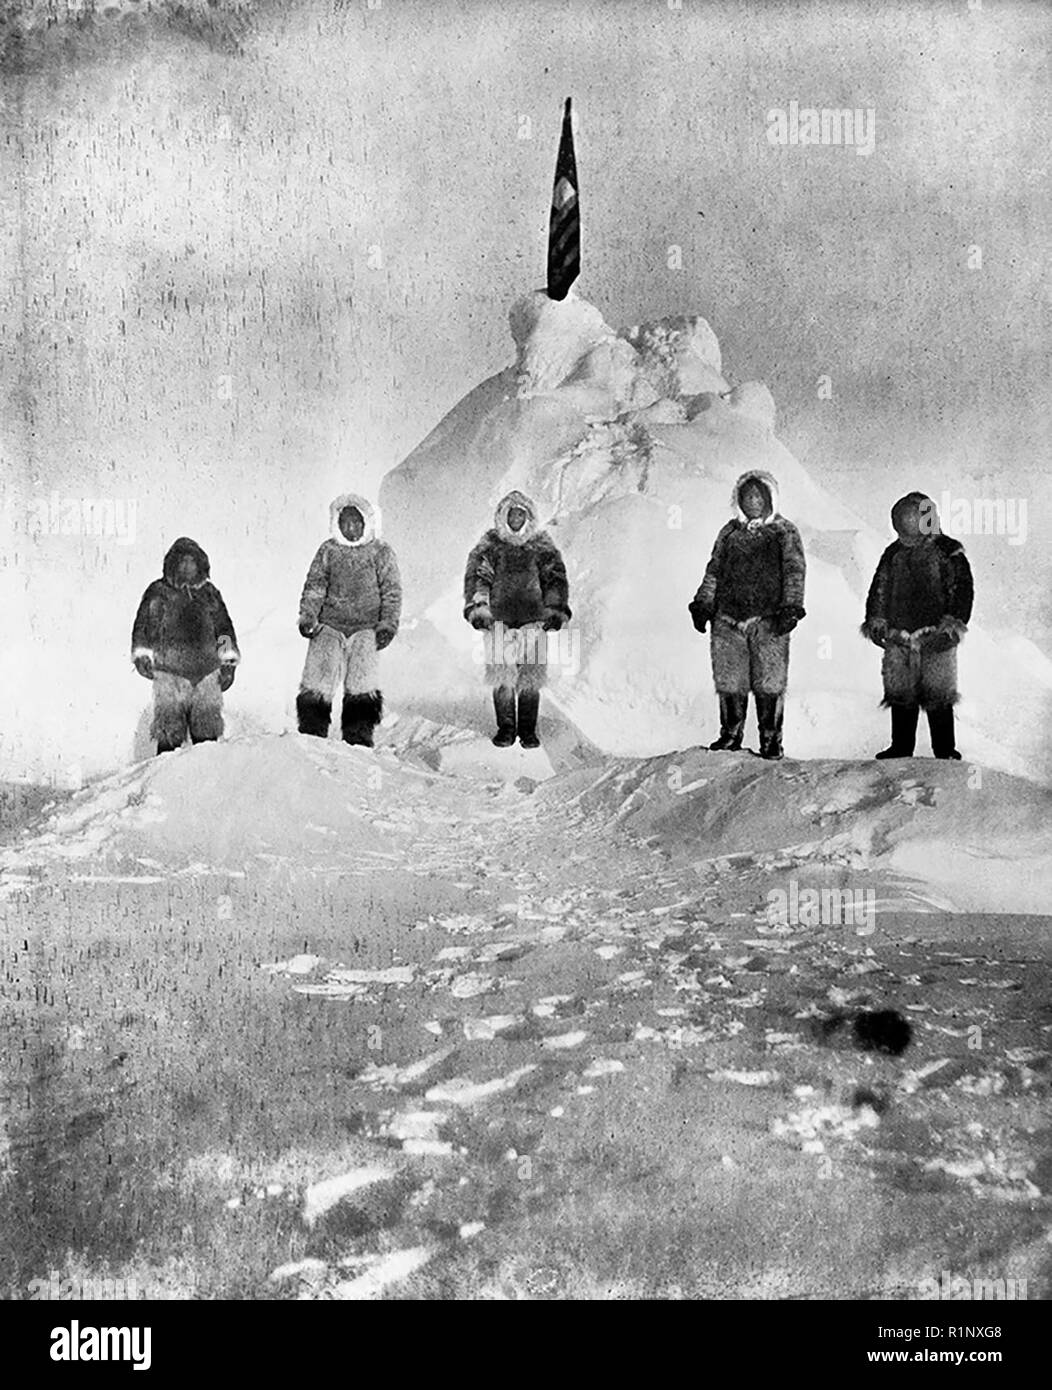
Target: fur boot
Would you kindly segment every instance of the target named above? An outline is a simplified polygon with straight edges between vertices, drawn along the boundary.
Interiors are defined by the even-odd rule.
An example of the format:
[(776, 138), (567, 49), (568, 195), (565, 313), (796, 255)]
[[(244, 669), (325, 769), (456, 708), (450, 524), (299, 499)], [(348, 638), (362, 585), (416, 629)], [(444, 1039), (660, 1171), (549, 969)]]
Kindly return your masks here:
[(878, 760), (912, 756), (915, 750), (916, 736), (919, 717), (919, 707), (915, 705), (907, 705), (893, 704), (891, 708), (892, 732), (892, 741), (890, 746), (875, 755)]
[(536, 732), (540, 700), (540, 692), (534, 688), (519, 689), (517, 700), (517, 724), (519, 743), (523, 748), (532, 749), (541, 746)]
[(496, 747), (508, 747), (515, 743), (517, 732), (516, 695), (514, 688), (500, 684), (493, 689), (493, 700), (497, 723), (497, 731), (491, 740)]
[(308, 691), (301, 691), (297, 696), (296, 702), (298, 730), (301, 734), (327, 738), (331, 717), (331, 702), (319, 695)]
[(344, 693), (341, 716), (341, 730), (343, 740), (349, 744), (372, 748), (374, 730), (382, 717), (382, 695), (378, 690), (362, 694)]
[(784, 711), (784, 699), (783, 695), (756, 692), (754, 696), (757, 714), (757, 721), (760, 740), (760, 757), (769, 760), (778, 760), (783, 757), (782, 738)]
[(748, 696), (741, 694), (721, 694), (719, 698), (720, 714), (720, 734), (717, 740), (709, 745), (710, 751), (737, 751), (741, 749), (747, 712)]
[(960, 760), (961, 756), (955, 745), (955, 728), (954, 711), (952, 705), (938, 708), (928, 708), (927, 714), (934, 758), (948, 760)]

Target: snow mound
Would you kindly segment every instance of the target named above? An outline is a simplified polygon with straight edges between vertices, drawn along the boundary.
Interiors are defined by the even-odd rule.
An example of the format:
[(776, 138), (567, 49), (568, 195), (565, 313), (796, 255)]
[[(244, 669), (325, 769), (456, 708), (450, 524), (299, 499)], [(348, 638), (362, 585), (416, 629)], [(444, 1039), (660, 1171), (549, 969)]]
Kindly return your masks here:
[(141, 763), (80, 791), (52, 814), (41, 829), (0, 853), (0, 871), (12, 883), (28, 869), (98, 863), (140, 874), (151, 869), (196, 872), (281, 860), (309, 868), (354, 867), (388, 857), (418, 830), (421, 819), (449, 815), (441, 781), (428, 772), (401, 765), (394, 755), (296, 735), (263, 735), (194, 746)]
[[(192, 747), (140, 763), (67, 799), (22, 839), (0, 851), (0, 896), (52, 876), (120, 880), (252, 870), (360, 875), (403, 868), (463, 871), (463, 829), (526, 814), (602, 835), (612, 846), (622, 832), (648, 842), (673, 861), (694, 867), (700, 886), (735, 870), (761, 873), (774, 886), (815, 873), (881, 874), (882, 909), (1045, 914), (1052, 889), (1052, 792), (1004, 774), (929, 760), (863, 763), (828, 761), (765, 763), (751, 756), (695, 749), (648, 759), (601, 758), (594, 764), (553, 771), (545, 750), (498, 749), (473, 734), (408, 721), (397, 733), (404, 751), (355, 749), (333, 740), (263, 735)], [(272, 967), (295, 974), (313, 961), (302, 957)], [(434, 754), (441, 771), (419, 761), (420, 753)]]
[(775, 887), (784, 874), (827, 865), (855, 872), (878, 870), (915, 886), (914, 902), (950, 911), (1045, 914), (1052, 889), (1052, 792), (1008, 775), (987, 771), (979, 777), (962, 764), (914, 760), (862, 763), (831, 761), (763, 763), (749, 755), (692, 750), (645, 760), (611, 760), (606, 767), (568, 774), (538, 791), (543, 801), (576, 809), (588, 819), (645, 839), (679, 859), (693, 860), (701, 878), (715, 877), (734, 866), (767, 870)]
[[(728, 518), (732, 483), (747, 468), (768, 468), (779, 479), (783, 512), (800, 527), (809, 559), (807, 616), (794, 637), (786, 729), (788, 751), (804, 757), (865, 757), (887, 742), (887, 713), (880, 709), (880, 653), (858, 635), (869, 578), (889, 537), (883, 516), (870, 525), (822, 487), (774, 436), (775, 402), (762, 382), (729, 383), (713, 328), (698, 315), (679, 315), (615, 332), (594, 306), (572, 294), (556, 303), (539, 290), (516, 301), (509, 312), (516, 362), (469, 393), (410, 455), (384, 478), (380, 494), (387, 533), (403, 567), (408, 615), (418, 623), (399, 657), (392, 695), (406, 697), (422, 678), (404, 659), (427, 651), (426, 685), (436, 709), (462, 702), (481, 687), (472, 637), (461, 618), (461, 584), (466, 554), (490, 522), (496, 501), (514, 486), (534, 497), (567, 561), (575, 619), (567, 635), (573, 646), (545, 701), (605, 753), (646, 756), (712, 739), (716, 731), (716, 703), (709, 674), (708, 639), (696, 636), (686, 613), (718, 530)], [(980, 622), (961, 646), (961, 745), (968, 758), (1033, 780), (1052, 780), (1052, 749), (1043, 733), (1052, 709), (1052, 666), (1025, 637), (984, 632)], [(441, 544), (420, 546), (421, 535), (441, 536)], [(939, 496), (939, 479), (928, 479), (928, 491)]]

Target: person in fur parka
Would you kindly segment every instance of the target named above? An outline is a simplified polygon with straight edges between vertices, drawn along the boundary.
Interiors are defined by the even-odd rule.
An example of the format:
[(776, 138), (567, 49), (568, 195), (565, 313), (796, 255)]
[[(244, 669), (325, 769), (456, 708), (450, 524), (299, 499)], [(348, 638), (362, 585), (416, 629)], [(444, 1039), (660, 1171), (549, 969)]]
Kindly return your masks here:
[(139, 674), (153, 682), (154, 716), (151, 732), (159, 754), (180, 748), (189, 734), (194, 743), (217, 740), (223, 732), (222, 693), (231, 687), (240, 657), (234, 628), (219, 590), (211, 583), (209, 557), (195, 541), (184, 536), (173, 543), (163, 561), (162, 578), (151, 582), (141, 598), (132, 631), (132, 660)]
[(538, 529), (536, 506), (523, 493), (512, 490), (497, 506), (493, 525), (469, 554), (464, 581), (464, 618), (487, 636), (486, 680), (491, 685), (498, 728), (492, 740), (497, 747), (512, 746), (517, 736), (523, 748), (538, 748), (537, 725), (541, 689), (546, 682), (547, 642), (544, 633), (559, 629), (571, 619), (566, 571), (562, 556), (547, 531)]
[(806, 612), (803, 605), (806, 562), (798, 529), (778, 513), (778, 487), (772, 474), (752, 469), (736, 480), (732, 501), (738, 515), (719, 531), (702, 583), (688, 607), (696, 630), (702, 633), (712, 623), (711, 654), (713, 675), (720, 706), (720, 733), (711, 750), (737, 750), (741, 748), (750, 690), (754, 694), (762, 758), (781, 759), (784, 703), (789, 653), (789, 635)]
[(958, 698), (956, 648), (966, 632), (973, 604), (973, 579), (965, 551), (958, 541), (942, 533), (937, 509), (933, 501), (921, 492), (911, 492), (895, 502), (890, 515), (897, 537), (881, 556), (867, 598), (862, 634), (882, 649), (883, 704), (891, 708), (892, 745), (876, 754), (877, 758), (909, 757), (914, 753), (920, 708), (926, 711), (935, 758), (957, 760), (953, 706)]
[(300, 601), (298, 629), (310, 642), (296, 701), (299, 733), (321, 737), (328, 736), (334, 691), (342, 686), (341, 733), (345, 742), (372, 747), (374, 730), (383, 715), (377, 656), (397, 635), (401, 613), (401, 583), (394, 551), (379, 536), (379, 511), (361, 495), (349, 493), (335, 497), (330, 506), (330, 537), (319, 547), (309, 568)]

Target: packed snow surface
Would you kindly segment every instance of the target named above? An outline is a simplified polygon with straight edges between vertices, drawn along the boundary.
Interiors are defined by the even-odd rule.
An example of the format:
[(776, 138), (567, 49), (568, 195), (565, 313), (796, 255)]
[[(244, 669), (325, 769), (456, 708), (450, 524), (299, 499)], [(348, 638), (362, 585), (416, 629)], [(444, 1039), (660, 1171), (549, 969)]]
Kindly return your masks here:
[[(422, 733), (415, 725), (400, 752), (396, 738), (376, 752), (296, 735), (250, 737), (187, 749), (136, 765), (62, 802), (36, 827), (0, 851), (0, 891), (11, 894), (38, 880), (41, 874), (86, 871), (120, 879), (240, 870), (367, 874), (403, 865), (426, 875), (429, 865), (457, 863), (457, 837), (526, 815), (578, 816), (602, 837), (611, 862), (618, 856), (617, 835), (625, 832), (693, 865), (699, 885), (746, 864), (783, 880), (815, 870), (852, 875), (876, 871), (887, 883), (886, 905), (924, 911), (1045, 913), (1052, 888), (1052, 795), (1009, 775), (927, 760), (855, 763), (836, 761), (765, 763), (749, 754), (716, 754), (700, 749), (643, 760), (607, 757), (578, 769), (570, 759), (555, 775), (539, 750), (517, 760), (480, 739), (444, 743), (442, 730), (432, 729), (434, 758), (421, 758)], [(325, 986), (351, 994), (370, 983), (346, 972)], [(296, 959), (272, 963), (274, 971), (297, 974)], [(515, 766), (528, 766), (534, 775), (510, 779)]]

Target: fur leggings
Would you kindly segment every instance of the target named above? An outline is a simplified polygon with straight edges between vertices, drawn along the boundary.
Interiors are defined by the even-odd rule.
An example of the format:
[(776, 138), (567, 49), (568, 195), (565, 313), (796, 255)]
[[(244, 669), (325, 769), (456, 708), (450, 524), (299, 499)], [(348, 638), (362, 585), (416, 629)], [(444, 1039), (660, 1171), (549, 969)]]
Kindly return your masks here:
[(153, 680), (154, 714), (151, 734), (157, 743), (171, 749), (181, 747), (189, 734), (194, 743), (219, 739), (223, 731), (222, 700), (218, 672), (214, 672), (195, 683), (184, 677), (157, 670)]
[(921, 638), (907, 643), (887, 643), (883, 651), (882, 668), (885, 706), (919, 706), (927, 710), (951, 707), (958, 701), (957, 678), (957, 655), (955, 647), (945, 651), (932, 651)]
[(515, 690), (541, 690), (547, 683), (549, 636), (538, 623), (529, 623), (519, 627), (508, 627), (499, 621), (484, 636), (485, 682), (494, 688), (505, 687)]
[(300, 685), (301, 693), (316, 696), (330, 702), (339, 687), (348, 695), (376, 694), (379, 690), (379, 664), (374, 630), (366, 629), (345, 637), (334, 629), (324, 626), (310, 639)]
[(771, 618), (754, 618), (738, 624), (717, 616), (712, 623), (710, 647), (714, 682), (717, 694), (748, 695), (750, 691), (765, 694), (777, 695), (784, 694), (787, 682), (790, 636), (776, 633)]

